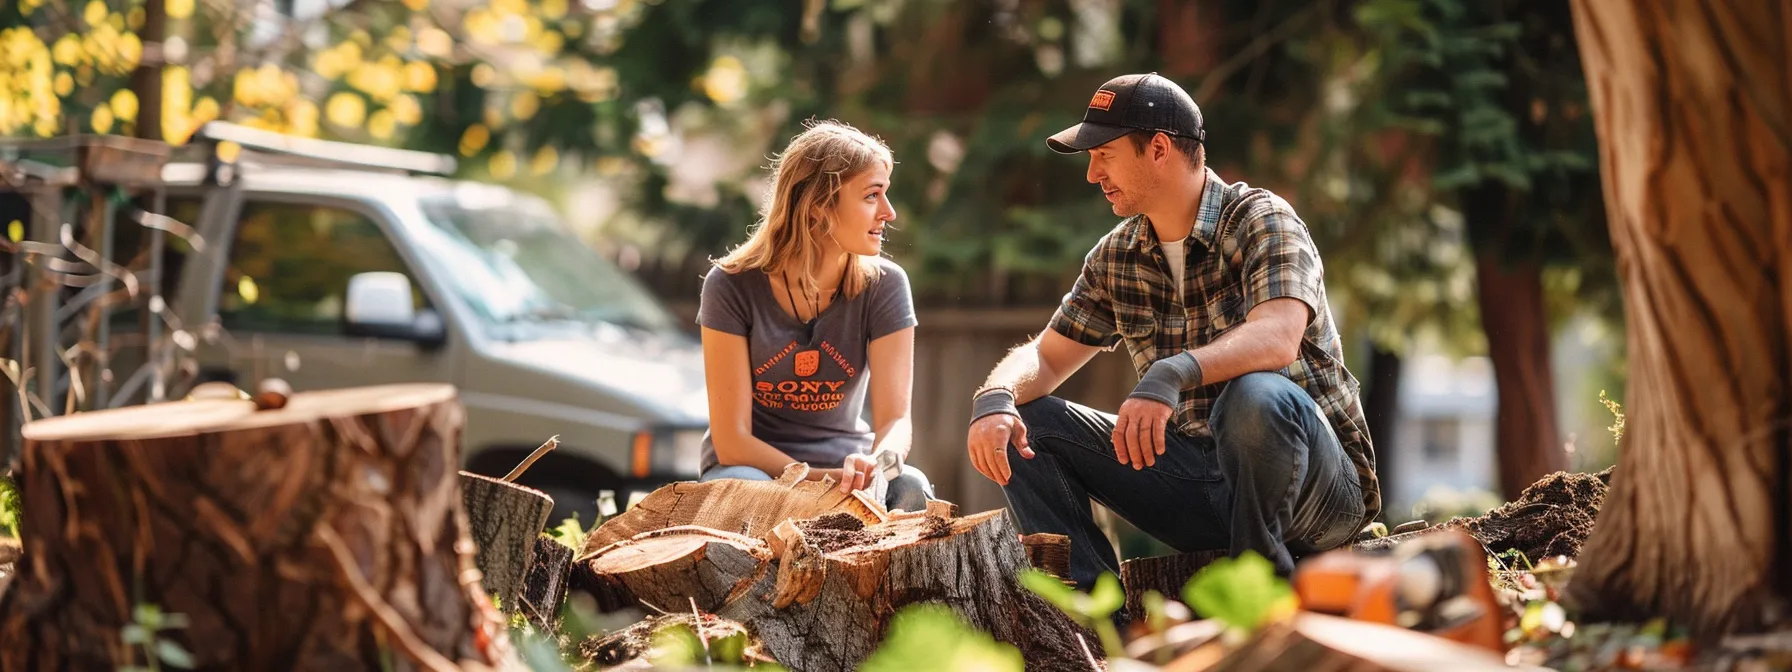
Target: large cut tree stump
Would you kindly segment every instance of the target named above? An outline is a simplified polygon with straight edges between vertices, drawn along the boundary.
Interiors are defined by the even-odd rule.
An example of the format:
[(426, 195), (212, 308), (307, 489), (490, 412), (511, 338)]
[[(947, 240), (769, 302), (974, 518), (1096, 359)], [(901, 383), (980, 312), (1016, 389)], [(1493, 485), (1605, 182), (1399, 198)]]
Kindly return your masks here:
[(1030, 563), (1015, 531), (999, 510), (956, 519), (928, 515), (906, 516), (871, 525), (843, 511), (800, 521), (783, 520), (760, 539), (692, 526), (645, 532), (597, 551), (581, 562), (592, 576), (624, 586), (637, 597), (667, 612), (689, 611), (692, 598), (699, 609), (745, 625), (770, 656), (792, 670), (853, 670), (875, 649), (892, 617), (902, 607), (927, 601), (948, 605), (974, 626), (1020, 648), (1031, 670), (1087, 670), (1077, 637), (1079, 633), (1095, 648), (1093, 635), (1073, 624), (1064, 614), (1020, 585), (1017, 572)]
[(580, 556), (586, 557), (605, 547), (634, 537), (640, 533), (687, 525), (758, 538), (785, 520), (810, 518), (830, 513), (843, 512), (868, 523), (881, 522), (889, 517), (882, 506), (859, 492), (841, 493), (833, 479), (814, 481), (804, 479), (808, 472), (808, 466), (797, 462), (775, 481), (756, 481), (725, 479), (707, 482), (676, 482), (657, 489), (625, 512), (589, 532)]
[(468, 516), (470, 532), (477, 547), (476, 560), (486, 590), (497, 597), (502, 608), (508, 612), (519, 612), (522, 590), (538, 538), (545, 527), (554, 501), (543, 492), (462, 470), (459, 474), (463, 502)]
[(1571, 7), (1600, 147), (1604, 200), (1624, 295), (1629, 381), (1623, 410), (1628, 418), (1616, 470), (1568, 592), (1590, 617), (1665, 616), (1705, 634), (1765, 628), (1784, 621), (1792, 600), (1792, 485), (1792, 244), (1792, 20), (1785, 1), (1733, 2), (1576, 0)]
[(138, 604), (185, 616), (189, 626), (157, 635), (182, 645), (204, 670), (327, 669), (477, 669), (514, 661), (500, 620), (479, 585), (457, 486), (458, 443), (464, 415), (449, 385), (405, 385), (298, 394), (277, 410), (262, 410), (245, 400), (186, 401), (44, 419), (26, 426), (21, 475), (24, 556), (13, 584), (0, 601), (0, 670), (108, 670), (146, 662), (139, 647), (126, 647), (119, 638)]

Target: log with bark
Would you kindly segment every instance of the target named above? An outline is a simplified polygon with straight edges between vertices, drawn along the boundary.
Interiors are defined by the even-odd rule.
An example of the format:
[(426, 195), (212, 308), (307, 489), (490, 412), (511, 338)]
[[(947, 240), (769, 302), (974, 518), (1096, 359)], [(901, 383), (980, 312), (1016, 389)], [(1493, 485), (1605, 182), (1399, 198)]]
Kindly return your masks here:
[(44, 419), (27, 425), (20, 477), (25, 555), (14, 583), (0, 601), (0, 670), (111, 669), (145, 662), (141, 649), (120, 640), (139, 604), (184, 617), (188, 627), (156, 634), (185, 647), (199, 669), (475, 669), (516, 663), (499, 617), (478, 582), (455, 473), (464, 414), (450, 385), (403, 385), (295, 394), (279, 409), (263, 410), (247, 400), (184, 401)]
[(1667, 616), (1704, 634), (1761, 628), (1784, 619), (1792, 599), (1792, 513), (1792, 422), (1792, 280), (1792, 102), (1792, 22), (1784, 2), (1615, 2), (1576, 0), (1571, 5), (1598, 137), (1606, 209), (1624, 294), (1629, 383), (1623, 407), (1627, 418), (1617, 469), (1567, 594), (1593, 617)]
[(544, 535), (537, 535), (532, 561), (525, 578), (520, 603), (520, 610), (530, 622), (544, 631), (557, 631), (561, 608), (567, 595), (574, 550), (558, 541)]
[(537, 540), (545, 527), (553, 505), (553, 499), (537, 490), (466, 471), (459, 471), (462, 501), (467, 513), (470, 532), (477, 548), (476, 561), (484, 588), (495, 597), (506, 612), (518, 613), (524, 581), (531, 564)]
[(841, 511), (867, 523), (879, 523), (890, 517), (883, 507), (860, 492), (842, 493), (832, 479), (806, 480), (809, 470), (807, 464), (795, 463), (775, 481), (750, 481), (738, 479), (724, 479), (707, 482), (678, 482), (658, 488), (622, 514), (611, 519), (589, 533), (580, 555), (585, 557), (612, 544), (633, 538), (641, 533), (684, 525), (696, 526), (757, 538), (762, 537), (778, 524), (788, 519), (804, 519)]
[[(611, 524), (636, 533), (586, 553), (578, 562), (584, 581), (666, 614), (696, 609), (744, 624), (774, 659), (793, 670), (851, 670), (873, 652), (895, 612), (913, 603), (934, 602), (950, 606), (974, 626), (1020, 648), (1031, 669), (1087, 669), (1077, 636), (1094, 643), (1093, 634), (1075, 625), (1067, 616), (1019, 584), (1017, 572), (1030, 562), (1017, 534), (1000, 510), (954, 519), (949, 506), (891, 517), (868, 500), (825, 495), (832, 483), (811, 484), (795, 477), (778, 482), (741, 482), (710, 497), (726, 495), (737, 507), (714, 506), (697, 491), (662, 488), (640, 505), (663, 528), (642, 530), (642, 522), (619, 517), (592, 532), (592, 539), (619, 537)], [(697, 517), (748, 533), (737, 533), (689, 522)], [(787, 515), (790, 511), (825, 514), (804, 518)], [(682, 507), (653, 501), (675, 496)]]
[(1229, 554), (1225, 549), (1212, 550), (1130, 559), (1122, 563), (1120, 577), (1126, 597), (1126, 612), (1130, 619), (1137, 620), (1145, 617), (1144, 598), (1149, 591), (1156, 591), (1168, 599), (1180, 600), (1185, 586), (1193, 576), (1212, 562)]

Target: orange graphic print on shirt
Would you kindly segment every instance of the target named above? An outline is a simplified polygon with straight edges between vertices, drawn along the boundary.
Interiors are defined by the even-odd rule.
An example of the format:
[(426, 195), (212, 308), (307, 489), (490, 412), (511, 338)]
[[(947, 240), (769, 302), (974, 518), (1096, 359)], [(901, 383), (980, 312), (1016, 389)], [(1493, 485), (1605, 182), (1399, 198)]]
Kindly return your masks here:
[[(816, 349), (794, 352), (799, 344), (792, 342), (767, 361), (754, 369), (755, 379), (753, 396), (755, 404), (768, 409), (785, 409), (807, 412), (825, 412), (837, 408), (845, 399), (846, 393), (841, 390), (856, 373), (856, 369), (828, 342), (822, 341)], [(784, 370), (778, 366), (787, 358), (791, 359), (792, 369)], [(829, 356), (824, 360), (833, 366), (823, 370), (824, 353)], [(804, 380), (790, 379), (785, 370)]]

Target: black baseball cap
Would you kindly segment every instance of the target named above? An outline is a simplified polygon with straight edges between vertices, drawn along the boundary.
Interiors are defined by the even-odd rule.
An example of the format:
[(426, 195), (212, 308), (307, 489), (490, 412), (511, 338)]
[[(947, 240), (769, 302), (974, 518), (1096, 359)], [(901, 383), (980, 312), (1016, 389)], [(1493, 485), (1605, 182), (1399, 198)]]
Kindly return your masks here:
[(1154, 73), (1121, 75), (1104, 84), (1094, 93), (1081, 122), (1047, 138), (1048, 147), (1058, 153), (1073, 154), (1097, 147), (1136, 130), (1155, 131), (1204, 142), (1204, 127), (1202, 113), (1187, 92), (1175, 83)]

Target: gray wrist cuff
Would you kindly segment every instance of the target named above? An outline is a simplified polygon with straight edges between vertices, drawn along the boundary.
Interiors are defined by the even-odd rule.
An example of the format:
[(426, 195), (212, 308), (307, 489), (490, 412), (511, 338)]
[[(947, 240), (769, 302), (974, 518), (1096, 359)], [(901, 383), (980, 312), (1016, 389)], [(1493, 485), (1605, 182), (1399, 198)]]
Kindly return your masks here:
[(987, 391), (975, 397), (973, 401), (972, 422), (989, 415), (1004, 413), (1019, 416), (1018, 409), (1015, 403), (1013, 394), (1006, 390), (995, 389)]
[(1145, 373), (1129, 397), (1145, 398), (1163, 403), (1174, 409), (1179, 403), (1182, 390), (1201, 385), (1202, 373), (1198, 362), (1190, 352), (1185, 351), (1174, 356), (1154, 362)]

